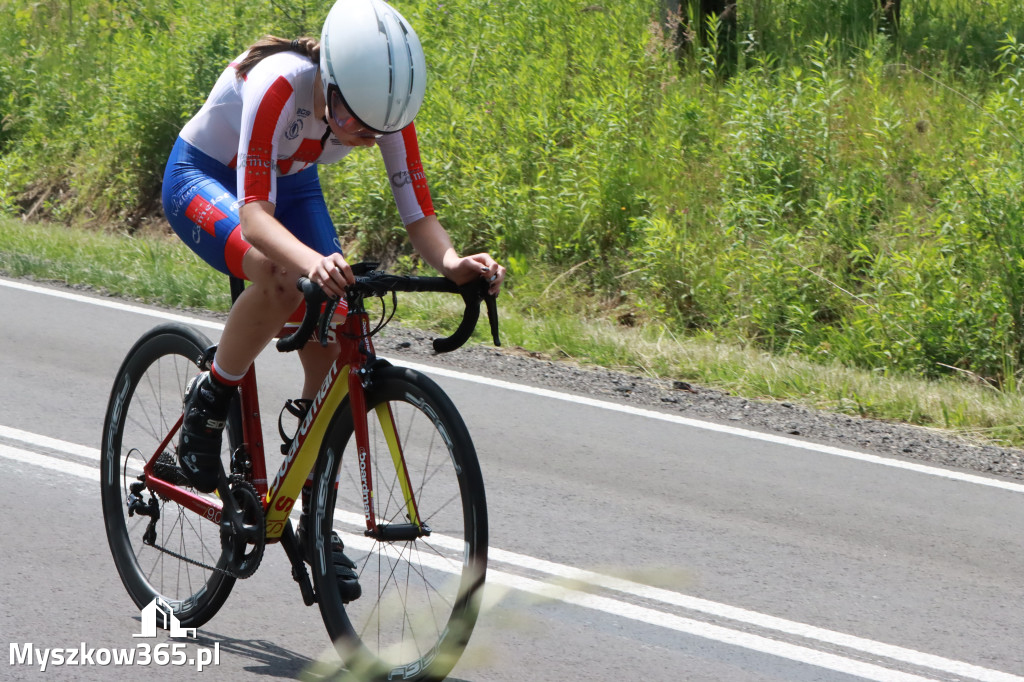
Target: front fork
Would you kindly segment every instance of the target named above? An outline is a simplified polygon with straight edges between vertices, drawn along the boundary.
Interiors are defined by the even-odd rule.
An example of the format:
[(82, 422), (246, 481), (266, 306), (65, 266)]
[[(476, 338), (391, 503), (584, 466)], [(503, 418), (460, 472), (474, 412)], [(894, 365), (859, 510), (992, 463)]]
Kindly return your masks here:
[(364, 367), (349, 373), (349, 398), (356, 442), (356, 451), (364, 513), (367, 528), (364, 534), (378, 541), (411, 541), (431, 534), (431, 529), (420, 519), (412, 486), (390, 404), (386, 402), (375, 407), (377, 418), (385, 437), (406, 504), (406, 516), (409, 523), (392, 523), (378, 522), (374, 509), (374, 491), (370, 456), (366, 398), (364, 389), (371, 384), (372, 371)]

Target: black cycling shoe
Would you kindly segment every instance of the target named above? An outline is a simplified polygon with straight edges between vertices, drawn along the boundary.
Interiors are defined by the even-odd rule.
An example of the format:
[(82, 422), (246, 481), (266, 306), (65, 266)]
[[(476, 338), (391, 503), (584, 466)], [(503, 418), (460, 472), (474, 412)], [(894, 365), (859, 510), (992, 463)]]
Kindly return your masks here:
[(208, 372), (203, 372), (192, 379), (186, 387), (184, 403), (184, 416), (178, 450), (178, 460), (182, 471), (192, 486), (201, 492), (208, 493), (216, 490), (221, 468), (220, 464), (222, 435), (226, 420), (233, 388), (219, 386), (210, 377)]
[[(342, 603), (346, 604), (357, 599), (361, 596), (361, 587), (358, 581), (358, 576), (355, 563), (344, 554), (344, 546), (339, 536), (332, 530), (331, 541), (331, 553), (337, 580), (338, 589)], [(305, 523), (307, 516), (304, 512), (300, 517), (297, 534), (299, 548), (306, 562), (312, 565), (313, 548), (306, 541), (306, 534)]]

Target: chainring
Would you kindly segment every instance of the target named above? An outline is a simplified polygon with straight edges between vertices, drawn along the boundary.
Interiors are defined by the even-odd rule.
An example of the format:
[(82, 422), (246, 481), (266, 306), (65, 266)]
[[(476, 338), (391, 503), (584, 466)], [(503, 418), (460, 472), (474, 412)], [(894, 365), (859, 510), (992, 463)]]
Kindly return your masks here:
[(260, 565), (265, 549), (265, 516), (258, 492), (251, 483), (237, 476), (232, 476), (230, 482), (231, 493), (242, 511), (244, 523), (255, 527), (255, 541), (250, 541), (232, 534), (225, 538), (225, 547), (230, 553), (226, 568), (227, 572), (242, 579), (252, 576)]

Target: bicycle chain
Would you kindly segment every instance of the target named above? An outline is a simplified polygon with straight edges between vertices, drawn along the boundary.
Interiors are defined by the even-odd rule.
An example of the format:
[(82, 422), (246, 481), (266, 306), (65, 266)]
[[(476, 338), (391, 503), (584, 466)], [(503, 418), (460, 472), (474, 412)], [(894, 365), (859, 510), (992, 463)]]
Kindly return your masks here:
[[(173, 550), (159, 545), (155, 543), (145, 543), (145, 544), (163, 553), (190, 564), (204, 569), (223, 574), (229, 577), (237, 579), (244, 579), (250, 577), (258, 567), (262, 559), (262, 548), (259, 556), (256, 560), (256, 564), (242, 574), (237, 574), (229, 570), (206, 564), (199, 561), (178, 553)], [(258, 500), (259, 498), (258, 493), (253, 485), (239, 476), (232, 476), (230, 480), (233, 491), (236, 486), (244, 486)]]
[(219, 568), (215, 566), (211, 566), (185, 556), (167, 548), (161, 546), (154, 543), (150, 544), (148, 542), (147, 545), (159, 551), (169, 555), (175, 558), (195, 566), (223, 574), (236, 579), (240, 577), (227, 570)]

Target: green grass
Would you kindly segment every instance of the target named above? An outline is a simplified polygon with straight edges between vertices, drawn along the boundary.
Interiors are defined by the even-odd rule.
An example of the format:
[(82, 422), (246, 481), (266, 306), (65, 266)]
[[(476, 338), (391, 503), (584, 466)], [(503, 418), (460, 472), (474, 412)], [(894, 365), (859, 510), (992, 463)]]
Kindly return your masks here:
[[(501, 327), (504, 346), (517, 346), (561, 360), (614, 368), (650, 377), (682, 380), (721, 389), (753, 399), (782, 400), (851, 415), (897, 421), (938, 428), (981, 442), (1024, 446), (1024, 434), (1019, 417), (1024, 411), (1024, 396), (1015, 391), (996, 390), (983, 381), (957, 377), (929, 380), (893, 373), (887, 375), (830, 364), (816, 364), (795, 355), (781, 355), (713, 340), (708, 334), (679, 338), (663, 325), (628, 327), (609, 320), (607, 302), (588, 300), (574, 289), (572, 274), (533, 271), (531, 279), (501, 297)], [(225, 278), (200, 261), (174, 237), (138, 237), (0, 218), (0, 271), (7, 276), (35, 278), (89, 286), (102, 292), (164, 305), (227, 311), (229, 300)], [(439, 295), (403, 296), (398, 318), (406, 325), (436, 330), (450, 330), (459, 312), (459, 302)], [(482, 323), (475, 334), (480, 343), (487, 337)]]
[(225, 311), (231, 306), (227, 278), (200, 261), (185, 245), (175, 238), (134, 238), (124, 235), (50, 224), (32, 224), (13, 219), (0, 218), (0, 271), (12, 277), (30, 277), (92, 287), (108, 294), (176, 307), (189, 307)]
[[(989, 1), (982, 10), (957, 0), (921, 0), (906, 4), (900, 38), (878, 30), (877, 0), (740, 0), (738, 61), (725, 79), (707, 48), (681, 61), (654, 5), (546, 0), (501, 3), (490, 0), (400, 0), (401, 9), (420, 27), (432, 74), (428, 97), (417, 121), (425, 167), (439, 215), (462, 251), (489, 250), (513, 266), (516, 282), (570, 280), (594, 315), (631, 316), (642, 326), (666, 327), (676, 338), (704, 335), (777, 354), (883, 372), (897, 371), (934, 378), (969, 372), (1012, 390), (1024, 376), (1024, 153), (1023, 149), (1024, 6), (1010, 0)], [(160, 177), (167, 153), (182, 123), (198, 108), (223, 65), (261, 33), (315, 33), (327, 0), (286, 0), (235, 6), (233, 15), (200, 0), (144, 0), (134, 12), (111, 0), (83, 0), (70, 18), (63, 3), (34, 3), (0, 15), (0, 109), (0, 213), (129, 232), (159, 213)], [(409, 250), (377, 155), (363, 151), (322, 172), (322, 184), (344, 244), (386, 261)]]

